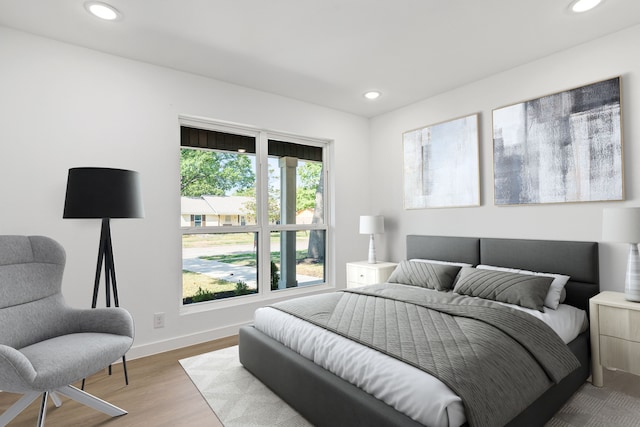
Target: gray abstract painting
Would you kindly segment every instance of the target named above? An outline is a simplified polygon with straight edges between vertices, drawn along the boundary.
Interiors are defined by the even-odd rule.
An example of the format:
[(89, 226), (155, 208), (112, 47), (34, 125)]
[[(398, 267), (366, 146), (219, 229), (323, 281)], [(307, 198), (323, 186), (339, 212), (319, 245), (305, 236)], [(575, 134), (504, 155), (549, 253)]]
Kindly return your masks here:
[(502, 205), (623, 200), (623, 166), (621, 128), (620, 77), (607, 80), (494, 110), (493, 115), (495, 204)]
[(478, 130), (478, 114), (468, 116), (403, 133), (404, 153), (404, 204), (407, 209), (476, 206), (480, 204), (479, 184)]

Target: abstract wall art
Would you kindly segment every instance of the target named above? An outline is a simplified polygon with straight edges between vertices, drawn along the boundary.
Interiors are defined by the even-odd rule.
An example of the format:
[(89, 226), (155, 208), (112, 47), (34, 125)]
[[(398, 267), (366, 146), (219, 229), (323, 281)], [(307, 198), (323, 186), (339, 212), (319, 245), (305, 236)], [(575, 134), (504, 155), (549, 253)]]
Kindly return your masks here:
[(404, 209), (437, 208), (476, 206), (480, 205), (479, 168), (478, 113), (468, 116), (428, 126), (403, 133), (404, 165)]
[(573, 89), (493, 110), (494, 178), (495, 205), (510, 205), (624, 200), (623, 177), (623, 153), (621, 127), (620, 76)]

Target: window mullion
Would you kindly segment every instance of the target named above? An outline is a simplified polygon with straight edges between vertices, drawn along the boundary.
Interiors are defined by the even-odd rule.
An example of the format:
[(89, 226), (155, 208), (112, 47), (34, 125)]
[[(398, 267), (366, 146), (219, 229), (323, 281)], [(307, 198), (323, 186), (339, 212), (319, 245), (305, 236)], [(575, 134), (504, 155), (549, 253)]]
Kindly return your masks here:
[(259, 270), (258, 281), (258, 285), (259, 293), (264, 294), (270, 292), (270, 242), (268, 202), (269, 197), (268, 190), (268, 137), (266, 132), (260, 132), (257, 137), (257, 155), (258, 159), (257, 166), (257, 185), (259, 189), (257, 193), (257, 207), (259, 234), (260, 241), (258, 259)]

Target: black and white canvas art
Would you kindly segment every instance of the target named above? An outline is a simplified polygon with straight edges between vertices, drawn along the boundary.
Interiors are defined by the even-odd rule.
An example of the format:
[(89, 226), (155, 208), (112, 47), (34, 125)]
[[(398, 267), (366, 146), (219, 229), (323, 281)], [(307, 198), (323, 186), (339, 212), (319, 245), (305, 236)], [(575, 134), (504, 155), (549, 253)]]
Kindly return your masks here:
[(621, 125), (620, 77), (611, 79), (494, 110), (493, 115), (494, 165), (495, 205), (506, 205), (623, 200), (623, 163)]
[(476, 206), (480, 204), (478, 141), (478, 114), (464, 117), (403, 133), (404, 155), (404, 199), (405, 209)]

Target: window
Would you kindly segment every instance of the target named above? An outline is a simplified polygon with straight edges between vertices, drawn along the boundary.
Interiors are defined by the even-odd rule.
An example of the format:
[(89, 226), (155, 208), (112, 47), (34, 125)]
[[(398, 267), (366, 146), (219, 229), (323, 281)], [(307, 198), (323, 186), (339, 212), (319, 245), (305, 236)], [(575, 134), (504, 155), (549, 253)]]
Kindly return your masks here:
[(191, 214), (192, 221), (181, 220), (183, 265), (183, 303), (187, 304), (252, 295), (264, 296), (287, 289), (318, 285), (326, 282), (326, 259), (328, 238), (326, 185), (327, 179), (327, 141), (317, 140), (211, 122), (193, 122), (183, 118), (181, 129), (181, 218)]

